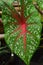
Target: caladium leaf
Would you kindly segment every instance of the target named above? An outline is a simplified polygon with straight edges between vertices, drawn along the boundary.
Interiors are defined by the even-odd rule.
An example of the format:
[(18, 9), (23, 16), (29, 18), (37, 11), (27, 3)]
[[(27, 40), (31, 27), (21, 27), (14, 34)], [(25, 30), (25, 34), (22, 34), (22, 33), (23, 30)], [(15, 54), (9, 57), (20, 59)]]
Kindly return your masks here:
[[(25, 0), (18, 0), (18, 2), (20, 2), (21, 5), (21, 11), (20, 11), (20, 14), (16, 10), (15, 11), (13, 5), (8, 4), (7, 2), (4, 1), (3, 3), (4, 3), (4, 6), (2, 10), (3, 14), (2, 14), (2, 20), (3, 20), (4, 30), (5, 31), (5, 41), (6, 41), (6, 43), (8, 44), (9, 47), (10, 47), (12, 53), (14, 53), (20, 57), (28, 65), (30, 64), (30, 61), (35, 51), (36, 51), (37, 48), (37, 49), (40, 43), (40, 37), (41, 37), (41, 29), (42, 29), (42, 25), (41, 25), (41, 19), (39, 14), (38, 11), (35, 9), (34, 5), (32, 3), (29, 4), (30, 5), (25, 8), (26, 2), (28, 2), (28, 0), (26, 1)], [(25, 3), (24, 5), (23, 3)], [(18, 14), (20, 15), (18, 16)], [(22, 9), (22, 8), (24, 8)], [(14, 13), (12, 14), (12, 13)], [(9, 2), (10, 2), (10, 1)], [(22, 4), (21, 3), (22, 3)]]

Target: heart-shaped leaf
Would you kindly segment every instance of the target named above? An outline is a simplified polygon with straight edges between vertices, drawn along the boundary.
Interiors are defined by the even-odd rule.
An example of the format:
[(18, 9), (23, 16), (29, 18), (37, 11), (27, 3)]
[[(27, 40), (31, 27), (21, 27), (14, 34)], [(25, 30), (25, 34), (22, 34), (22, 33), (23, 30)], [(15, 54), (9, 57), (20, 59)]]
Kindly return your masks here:
[[(15, 53), (17, 55), (28, 65), (30, 64), (30, 61), (34, 53), (38, 47), (40, 43), (41, 30), (42, 28), (40, 15), (36, 9), (35, 8), (33, 4), (32, 5), (32, 0), (31, 1), (31, 2), (27, 0), (26, 1), (24, 0), (17, 0), (18, 4), (20, 3), (21, 8), (20, 13), (19, 15), (19, 13), (13, 6), (13, 5), (6, 3), (8, 2), (2, 1), (4, 5), (3, 10), (2, 8), (3, 15), (2, 13), (2, 18), (4, 27), (5, 35), (5, 40), (8, 45), (10, 48), (12, 53)], [(26, 4), (29, 3), (28, 5)]]

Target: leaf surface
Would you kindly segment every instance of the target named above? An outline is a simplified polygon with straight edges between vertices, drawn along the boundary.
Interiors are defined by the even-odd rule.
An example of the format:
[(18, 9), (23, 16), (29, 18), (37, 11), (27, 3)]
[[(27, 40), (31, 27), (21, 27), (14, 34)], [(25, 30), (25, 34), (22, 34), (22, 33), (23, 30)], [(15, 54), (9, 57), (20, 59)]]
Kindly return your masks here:
[[(25, 19), (29, 15), (30, 17), (27, 19), (26, 24), (28, 25), (26, 26), (26, 30), (28, 30), (26, 31), (26, 37), (24, 33), (25, 33), (24, 27), (25, 25), (22, 25), (22, 27), (19, 24), (16, 24), (18, 22), (15, 18), (12, 18), (11, 16), (8, 16), (11, 15), (11, 12), (8, 10), (8, 7), (4, 6), (4, 8), (2, 10), (3, 11), (2, 19), (3, 19), (4, 31), (5, 32), (5, 41), (6, 41), (6, 43), (7, 43), (11, 50), (11, 52), (15, 53), (17, 55), (28, 65), (30, 64), (30, 61), (35, 51), (36, 51), (36, 49), (37, 49), (40, 43), (41, 31), (42, 30), (41, 19), (39, 14), (38, 11), (35, 9), (34, 5), (31, 2), (26, 8), (24, 8), (24, 16), (25, 16)], [(26, 44), (26, 51), (24, 51), (24, 45)], [(12, 9), (14, 10), (13, 8), (12, 5), (9, 5), (10, 7), (12, 7)], [(28, 2), (28, 0), (24, 1), (26, 6), (26, 1)], [(22, 3), (21, 7), (24, 4), (20, 1), (20, 3)], [(34, 12), (31, 16), (30, 15), (33, 12)], [(14, 23), (13, 25), (12, 23)], [(9, 14), (9, 15), (6, 14)], [(29, 32), (31, 32), (29, 33)], [(10, 1), (9, 2), (10, 2)], [(21, 22), (20, 23), (21, 23)], [(23, 24), (23, 23), (22, 23)], [(24, 30), (24, 31), (23, 31)], [(23, 32), (22, 31), (23, 31)], [(22, 33), (21, 32), (22, 32)]]

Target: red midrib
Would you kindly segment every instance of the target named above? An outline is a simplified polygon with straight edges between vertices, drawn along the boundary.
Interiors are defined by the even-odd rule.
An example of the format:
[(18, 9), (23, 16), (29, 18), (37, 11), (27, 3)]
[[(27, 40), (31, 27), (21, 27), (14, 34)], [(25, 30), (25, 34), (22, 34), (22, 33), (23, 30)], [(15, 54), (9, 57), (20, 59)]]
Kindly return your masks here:
[(26, 32), (26, 24), (24, 22), (21, 26), (22, 34), (24, 35)]
[(27, 33), (26, 28), (26, 23), (25, 19), (22, 19), (21, 24), (21, 28), (23, 37), (24, 49), (25, 51), (26, 49), (26, 31)]

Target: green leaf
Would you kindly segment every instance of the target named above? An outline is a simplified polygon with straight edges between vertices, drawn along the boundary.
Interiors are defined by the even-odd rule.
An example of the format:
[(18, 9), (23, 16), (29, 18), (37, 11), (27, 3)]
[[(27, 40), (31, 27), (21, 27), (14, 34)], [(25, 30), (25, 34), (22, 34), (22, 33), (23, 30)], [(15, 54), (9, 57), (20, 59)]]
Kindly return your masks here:
[(38, 4), (39, 8), (43, 10), (43, 0), (36, 0), (37, 4)]
[(11, 4), (15, 1), (13, 0), (1, 0), (4, 1), (9, 4)]
[[(31, 17), (29, 17), (29, 19), (26, 21), (26, 23), (31, 24), (27, 26), (27, 30), (32, 33), (31, 34), (26, 33), (26, 51), (24, 51), (23, 35), (22, 36), (20, 36), (20, 32), (21, 32), (21, 30), (17, 30), (16, 32), (13, 32), (14, 30), (16, 30), (18, 27), (20, 28), (19, 25), (16, 25), (11, 23), (18, 22), (17, 20), (11, 17), (9, 15), (6, 14), (6, 15), (4, 13), (7, 13), (7, 12), (9, 13), (9, 11), (8, 10), (6, 10), (6, 5), (5, 8), (2, 9), (3, 12), (3, 14), (2, 14), (3, 24), (4, 24), (5, 40), (6, 42), (10, 48), (11, 50), (11, 52), (15, 53), (17, 55), (28, 65), (30, 64), (30, 61), (34, 53), (37, 49), (40, 43), (41, 31), (42, 30), (42, 25), (41, 25), (41, 18), (37, 10), (35, 9), (34, 5), (30, 2), (30, 5), (29, 6), (27, 6), (27, 8), (25, 9), (24, 15), (25, 15), (26, 18), (28, 15), (30, 15), (32, 12), (34, 12)], [(9, 24), (9, 21), (11, 24)], [(31, 23), (33, 23), (32, 26)], [(36, 23), (35, 25), (34, 23)], [(21, 3), (21, 0), (20, 3)], [(18, 39), (17, 39), (18, 36)], [(9, 5), (10, 6), (10, 4)], [(11, 14), (11, 12), (10, 13)], [(10, 1), (9, 1), (10, 2)], [(26, 3), (25, 3), (26, 4)], [(12, 32), (13, 32), (13, 33)], [(12, 33), (12, 34), (11, 33)], [(17, 39), (17, 40), (16, 39)]]

